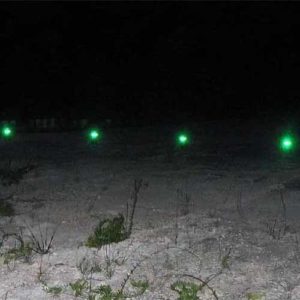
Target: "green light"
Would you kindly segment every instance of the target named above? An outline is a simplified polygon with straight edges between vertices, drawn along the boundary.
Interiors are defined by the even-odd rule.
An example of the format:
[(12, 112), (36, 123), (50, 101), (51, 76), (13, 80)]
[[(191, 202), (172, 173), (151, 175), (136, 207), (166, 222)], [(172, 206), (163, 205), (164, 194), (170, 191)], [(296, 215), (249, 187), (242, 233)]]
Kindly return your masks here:
[(101, 132), (97, 129), (90, 129), (88, 133), (88, 140), (91, 142), (96, 142), (100, 140), (102, 136)]
[(188, 145), (190, 141), (189, 137), (187, 133), (185, 133), (181, 132), (177, 134), (176, 139), (176, 144), (179, 146), (186, 146)]
[(280, 141), (280, 147), (283, 152), (288, 152), (294, 149), (295, 145), (295, 141), (293, 137), (290, 135), (286, 135), (282, 137)]
[(182, 144), (186, 144), (188, 140), (188, 139), (186, 135), (180, 135), (178, 138), (179, 143)]
[(10, 136), (12, 132), (10, 128), (7, 127), (3, 129), (3, 135), (6, 136)]
[(90, 132), (90, 135), (91, 139), (95, 140), (96, 139), (99, 137), (99, 133), (96, 131), (94, 130)]
[(2, 127), (1, 132), (2, 137), (7, 139), (12, 137), (13, 135), (13, 130), (10, 126), (6, 125)]

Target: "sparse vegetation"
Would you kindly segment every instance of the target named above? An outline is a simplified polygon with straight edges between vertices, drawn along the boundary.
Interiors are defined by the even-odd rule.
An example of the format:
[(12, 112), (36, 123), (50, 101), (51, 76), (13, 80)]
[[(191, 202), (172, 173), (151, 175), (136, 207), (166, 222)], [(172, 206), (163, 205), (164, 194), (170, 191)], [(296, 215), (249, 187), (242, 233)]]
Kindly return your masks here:
[(64, 288), (60, 286), (50, 286), (44, 285), (44, 287), (43, 287), (46, 292), (53, 295), (55, 297), (60, 295), (64, 290)]
[(101, 296), (100, 300), (101, 299), (106, 300), (114, 300), (125, 299), (126, 297), (119, 292), (114, 292), (109, 285), (103, 285), (98, 287), (93, 290), (93, 295), (91, 295), (89, 296), (89, 300), (96, 300), (97, 295)]
[(11, 237), (15, 239), (15, 246), (12, 248), (7, 250), (2, 253), (0, 253), (0, 255), (4, 264), (8, 265), (12, 262), (16, 261), (17, 260), (22, 260), (27, 263), (29, 263), (32, 255), (32, 248), (30, 243), (29, 242), (25, 242), (21, 234), (5, 234), (2, 236), (2, 240), (0, 244), (2, 245), (5, 240)]
[(37, 276), (38, 281), (42, 283), (44, 285), (46, 285), (47, 275), (47, 269), (48, 268), (44, 267), (43, 255), (41, 253), (39, 256), (39, 262)]
[(4, 186), (9, 186), (15, 184), (19, 184), (25, 175), (31, 171), (36, 168), (36, 166), (30, 162), (28, 162), (23, 166), (17, 167), (13, 167), (13, 164), (11, 159), (9, 159), (7, 164), (3, 167), (0, 168), (0, 183)]
[(100, 220), (92, 235), (89, 236), (85, 244), (87, 247), (91, 247), (100, 248), (105, 245), (113, 243), (117, 243), (122, 241), (130, 237), (132, 231), (134, 215), (139, 193), (141, 189), (144, 184), (142, 179), (134, 181), (134, 189), (132, 193), (131, 198), (133, 202), (131, 210), (129, 214), (128, 204), (127, 202), (127, 206), (126, 219), (123, 214), (119, 213), (118, 216), (111, 218), (107, 218), (103, 220)]
[(77, 268), (83, 276), (85, 278), (89, 278), (87, 277), (92, 276), (93, 273), (98, 273), (102, 272), (102, 268), (101, 264), (96, 261), (97, 260), (92, 260), (85, 257), (84, 257), (78, 262), (77, 267)]
[(4, 260), (4, 264), (8, 264), (11, 261), (20, 260), (18, 259), (23, 259), (23, 261), (28, 262), (30, 261), (30, 258), (32, 253), (32, 249), (30, 243), (27, 243), (23, 244), (18, 247), (10, 249), (5, 253), (3, 254)]
[(202, 290), (201, 289), (201, 286), (196, 284), (192, 282), (177, 281), (171, 285), (171, 289), (179, 294), (179, 298), (176, 299), (179, 300), (198, 300), (199, 298), (197, 295), (198, 291)]
[(41, 229), (41, 227), (39, 223), (38, 229), (38, 233), (35, 233), (32, 228), (28, 225), (27, 224), (27, 228), (30, 234), (31, 243), (33, 251), (41, 255), (48, 254), (50, 250), (52, 247), (52, 245), (56, 231), (57, 228), (55, 229), (49, 234), (48, 230), (48, 226), (44, 231)]
[[(28, 242), (23, 240), (22, 235), (2, 235), (2, 240), (0, 235), (0, 250), (6, 249), (0, 253), (0, 267), (4, 268), (11, 263), (12, 266), (17, 260), (19, 262), (13, 266), (18, 267), (20, 262), (31, 262), (34, 257), (34, 264), (31, 266), (22, 266), (18, 272), (35, 268), (34, 272), (34, 276), (38, 275), (39, 282), (33, 277), (34, 282), (43, 287), (45, 293), (47, 293), (51, 296), (64, 298), (64, 294), (74, 298), (90, 300), (124, 300), (128, 298), (134, 298), (144, 294), (149, 287), (149, 282), (145, 280), (132, 279), (134, 271), (138, 266), (134, 266), (131, 270), (124, 265), (128, 255), (128, 263), (132, 263), (136, 259), (135, 255), (148, 255), (151, 249), (155, 248), (160, 250), (167, 251), (167, 260), (165, 256), (159, 257), (151, 255), (153, 259), (146, 265), (151, 284), (153, 283), (153, 290), (163, 292), (167, 289), (166, 298), (168, 293), (172, 293), (174, 299), (181, 300), (194, 300), (206, 298), (215, 299), (221, 298), (226, 294), (231, 296), (229, 289), (231, 286), (226, 284), (230, 282), (232, 274), (239, 276), (242, 273), (236, 274), (239, 270), (239, 263), (247, 265), (249, 261), (253, 262), (251, 271), (246, 289), (244, 284), (243, 288), (239, 292), (239, 296), (249, 300), (264, 300), (266, 293), (256, 291), (248, 288), (249, 287), (260, 286), (257, 284), (251, 285), (254, 275), (261, 281), (261, 274), (266, 274), (263, 272), (255, 272), (256, 264), (262, 264), (257, 267), (262, 269), (267, 265), (263, 263), (270, 263), (270, 270), (272, 270), (272, 263), (275, 259), (277, 254), (272, 252), (272, 259), (271, 264), (267, 253), (271, 252), (273, 248), (269, 248), (271, 244), (274, 245), (272, 239), (279, 240), (288, 232), (288, 234), (282, 243), (276, 241), (278, 253), (282, 254), (283, 260), (279, 262), (276, 260), (276, 273), (281, 275), (280, 271), (281, 265), (287, 266), (284, 271), (288, 274), (286, 281), (288, 281), (291, 275), (296, 270), (300, 260), (298, 239), (296, 238), (293, 248), (288, 248), (291, 244), (287, 245), (295, 232), (288, 231), (289, 228), (286, 215), (286, 205), (283, 192), (281, 191), (280, 198), (281, 204), (279, 214), (275, 215), (275, 218), (269, 219), (267, 224), (267, 228), (257, 227), (261, 224), (259, 219), (252, 219), (251, 211), (246, 208), (251, 206), (248, 201), (250, 199), (246, 194), (243, 201), (241, 193), (235, 203), (235, 193), (233, 193), (233, 210), (236, 215), (238, 211), (239, 216), (251, 226), (254, 221), (256, 226), (249, 229), (247, 226), (239, 227), (242, 221), (237, 218), (232, 218), (232, 205), (223, 209), (216, 205), (207, 213), (205, 206), (199, 215), (193, 209), (191, 201), (191, 194), (177, 190), (177, 200), (176, 215), (173, 213), (174, 205), (158, 207), (157, 211), (154, 211), (154, 203), (146, 203), (145, 207), (141, 208), (147, 210), (145, 214), (143, 210), (140, 217), (149, 216), (149, 219), (154, 225), (151, 231), (147, 226), (148, 218), (144, 224), (144, 229), (146, 228), (148, 232), (142, 232), (143, 236), (138, 231), (136, 236), (128, 242), (117, 245), (113, 245), (113, 243), (118, 243), (127, 239), (130, 237), (133, 229), (137, 203), (144, 184), (142, 180), (135, 180), (131, 197), (124, 214), (120, 213), (116, 216), (99, 220), (95, 229), (89, 237), (78, 247), (78, 251), (87, 251), (88, 255), (92, 254), (94, 258), (83, 257), (80, 262), (76, 265), (80, 272), (79, 277), (77, 272), (72, 273), (74, 268), (74, 249), (62, 249), (68, 243), (63, 241), (63, 247), (59, 248), (57, 252), (50, 256), (49, 265), (42, 265), (42, 261), (49, 257), (43, 254), (50, 253), (55, 240), (55, 236), (56, 230), (51, 231), (48, 226), (45, 230), (42, 226), (36, 227), (28, 227), (29, 235)], [(10, 197), (4, 199), (0, 199), (0, 216), (13, 216), (15, 212), (10, 198), (20, 204), (17, 208), (18, 212), (27, 214), (27, 210), (32, 209), (31, 202), (28, 208), (28, 202), (24, 203), (27, 196), (23, 198), (18, 195), (14, 198)], [(77, 223), (86, 225), (84, 217), (89, 214), (100, 204), (98, 201), (103, 196), (98, 194), (99, 198), (91, 198), (91, 201), (87, 201), (83, 204), (79, 201), (73, 206), (73, 202), (67, 205), (72, 206), (71, 212), (78, 212), (78, 217), (82, 223)], [(175, 251), (169, 251), (173, 243), (173, 237), (174, 229), (171, 224), (175, 221), (175, 244), (178, 250), (180, 245), (191, 251), (195, 250), (195, 257), (194, 261), (183, 258), (185, 255), (181, 253), (179, 254)], [(1, 218), (0, 234), (2, 232), (2, 224), (11, 230), (13, 230), (20, 220), (18, 215), (16, 218)], [(76, 245), (77, 239), (81, 239), (86, 227), (79, 227), (78, 225), (79, 230), (69, 236)], [(288, 286), (289, 297), (297, 298), (297, 292), (298, 284), (296, 281), (293, 285)], [(69, 214), (67, 219), (63, 214), (62, 222), (66, 224), (65, 228), (71, 228), (74, 217)], [(35, 188), (31, 188), (31, 183), (15, 190), (20, 193), (24, 191), (31, 193), (31, 191), (36, 192)], [(262, 253), (259, 262), (252, 259), (259, 253), (264, 246), (268, 251)], [(124, 257), (118, 261), (115, 257), (113, 251), (115, 247)], [(59, 282), (53, 283), (53, 278), (56, 274), (60, 274), (59, 280), (66, 280), (65, 285)], [(234, 254), (235, 262), (231, 258), (231, 250), (230, 245), (238, 245)], [(197, 229), (188, 236), (183, 234), (185, 229), (189, 233), (190, 224)], [(222, 280), (215, 282), (213, 279), (224, 273), (229, 275)], [(141, 246), (141, 251), (130, 252), (131, 246), (136, 245)], [(16, 184), (20, 181), (11, 179), (7, 181), (6, 185)], [(162, 220), (152, 216), (157, 212), (159, 218), (168, 218), (168, 222), (160, 221)], [(274, 273), (269, 275), (272, 277), (272, 284), (277, 284), (277, 277), (273, 277)], [(269, 239), (260, 240), (266, 232), (271, 236)], [(214, 270), (217, 268), (216, 273), (210, 276), (207, 275), (210, 269)], [(195, 222), (184, 224), (184, 222), (191, 220), (195, 212)], [(15, 247), (7, 249), (7, 245), (12, 246), (14, 237), (16, 241)], [(152, 294), (147, 297), (145, 294), (143, 299), (156, 299)], [(218, 238), (224, 242), (219, 249), (218, 254)], [(199, 202), (202, 198), (196, 193), (195, 198)], [(83, 244), (88, 247), (97, 249), (92, 249), (80, 248)], [(205, 198), (207, 194), (205, 189), (201, 197)], [(9, 237), (11, 238), (7, 244), (3, 241)], [(0, 298), (4, 297), (8, 299), (7, 293), (0, 296)], [(221, 288), (223, 284), (224, 291), (221, 297)], [(15, 293), (21, 293), (11, 290), (13, 298)], [(37, 258), (41, 258), (41, 263), (39, 266)], [(295, 269), (291, 271), (287, 269), (291, 266)], [(40, 216), (44, 218), (45, 212), (43, 211)], [(232, 295), (236, 296), (236, 291), (232, 291)], [(127, 251), (123, 248), (129, 244)], [(209, 199), (213, 198), (213, 195), (209, 194)], [(177, 274), (180, 272), (185, 272), (188, 274)], [(289, 198), (286, 203), (292, 203)], [(264, 209), (258, 212), (264, 214)], [(269, 216), (271, 210), (269, 210), (266, 215)], [(48, 277), (50, 271), (55, 271)], [(10, 273), (12, 279), (15, 273)], [(257, 248), (256, 241), (260, 242)], [(8, 281), (8, 280), (2, 285), (7, 285)], [(197, 208), (202, 209), (202, 207), (197, 205)], [(212, 207), (216, 203), (210, 203)], [(212, 220), (208, 218), (216, 218), (216, 220)], [(24, 211), (19, 208), (25, 207)], [(54, 216), (60, 218), (62, 215)], [(194, 243), (190, 243), (190, 237), (193, 242)], [(255, 239), (252, 238), (255, 232)], [(232, 261), (235, 264), (231, 267)], [(165, 280), (160, 281), (164, 276)], [(83, 210), (87, 214), (82, 214)], [(68, 272), (67, 276), (63, 272)], [(49, 285), (45, 282), (49, 280)], [(266, 286), (266, 290), (271, 286)], [(292, 211), (288, 210), (289, 215)], [(90, 192), (93, 195), (94, 190)], [(40, 255), (34, 255), (35, 252)], [(205, 291), (205, 297), (202, 297)], [(290, 254), (292, 249), (293, 255)], [(2, 184), (2, 176), (0, 179)], [(78, 193), (76, 189), (74, 193)], [(114, 285), (119, 282), (119, 285)], [(3, 288), (3, 293), (6, 289)], [(152, 190), (150, 194), (152, 197)], [(169, 215), (170, 209), (172, 211)], [(39, 195), (40, 191), (36, 194)], [(278, 287), (278, 293), (280, 292)]]
[(86, 289), (88, 289), (89, 285), (88, 281), (84, 279), (79, 279), (74, 282), (69, 284), (73, 292), (75, 297), (77, 297), (82, 296)]
[[(124, 293), (124, 288), (127, 280), (124, 281), (120, 289), (114, 291), (110, 285), (100, 285), (92, 288), (91, 281), (83, 278), (77, 280), (74, 282), (69, 284), (73, 294), (76, 297), (80, 297), (84, 299), (93, 300), (99, 299), (104, 300), (116, 300), (121, 299), (134, 298), (144, 294), (148, 287), (149, 286), (148, 281), (140, 280), (137, 281), (133, 280), (130, 281), (132, 287), (136, 289), (136, 292), (132, 294), (128, 294)], [(130, 272), (130, 276), (133, 274)]]
[(224, 255), (222, 254), (223, 252), (221, 248), (221, 244), (219, 244), (219, 255), (221, 263), (221, 268), (222, 270), (226, 269), (230, 269), (230, 257), (232, 248), (226, 249), (225, 248), (225, 253)]
[[(95, 262), (84, 257), (77, 266), (81, 270), (79, 271), (83, 274), (83, 278), (77, 280), (73, 283), (68, 284), (70, 287), (74, 296), (79, 297), (86, 299), (95, 299), (114, 300), (130, 298), (134, 298), (139, 296), (145, 293), (149, 286), (148, 280), (136, 280), (132, 279), (133, 274), (136, 269), (143, 263), (141, 262), (149, 258), (145, 258), (141, 261), (133, 266), (124, 279), (119, 289), (114, 291), (111, 286), (106, 284), (102, 284), (98, 286), (92, 286), (93, 274), (95, 273), (94, 268), (95, 265), (99, 266), (99, 264), (95, 264)], [(129, 281), (135, 292), (129, 294), (125, 292), (125, 288)], [(101, 272), (106, 270), (99, 267), (97, 271)]]
[(256, 292), (250, 292), (246, 294), (247, 299), (250, 300), (263, 300), (265, 299), (265, 295), (264, 293)]
[(87, 247), (93, 247), (100, 248), (104, 245), (110, 244), (113, 243), (117, 243), (124, 240), (128, 237), (125, 227), (124, 222), (124, 215), (120, 214), (112, 219), (106, 218), (108, 219), (101, 220), (95, 229), (93, 234), (88, 237), (86, 244)]
[(146, 280), (140, 280), (134, 281), (136, 280), (131, 280), (130, 282), (133, 287), (137, 289), (136, 296), (138, 296), (144, 294), (149, 287), (149, 282)]

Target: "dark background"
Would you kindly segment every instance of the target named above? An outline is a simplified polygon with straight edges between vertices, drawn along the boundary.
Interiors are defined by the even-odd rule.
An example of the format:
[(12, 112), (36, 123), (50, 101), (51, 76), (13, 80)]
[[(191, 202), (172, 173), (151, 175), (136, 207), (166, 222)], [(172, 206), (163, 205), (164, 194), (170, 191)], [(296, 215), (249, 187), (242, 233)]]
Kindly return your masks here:
[(300, 69), (299, 42), (300, 4), (295, 2), (204, 2), (94, 2), (84, 3), (18, 2), (0, 4), (1, 71), (0, 76), (1, 118), (13, 117), (23, 121), (35, 117), (80, 118), (107, 119), (124, 124), (147, 124), (232, 118), (262, 118), (269, 116), (299, 117), (300, 95), (299, 73)]

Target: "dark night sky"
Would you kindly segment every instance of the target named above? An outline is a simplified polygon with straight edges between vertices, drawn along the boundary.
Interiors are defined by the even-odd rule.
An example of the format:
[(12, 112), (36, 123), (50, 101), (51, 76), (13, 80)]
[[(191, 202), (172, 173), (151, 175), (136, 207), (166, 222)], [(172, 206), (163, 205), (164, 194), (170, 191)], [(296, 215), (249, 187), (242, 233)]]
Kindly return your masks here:
[(1, 58), (0, 89), (2, 102), (6, 102), (1, 111), (2, 116), (11, 115), (24, 119), (29, 117), (49, 114), (68, 118), (83, 116), (118, 119), (143, 119), (147, 121), (176, 119), (221, 118), (241, 115), (251, 117), (281, 112), (295, 114), (300, 107), (300, 87), (299, 83), (300, 57), (299, 29), (300, 23), (300, 4), (291, 2), (217, 2), (115, 2), (63, 3), (55, 2), (25, 3), (0, 3), (0, 20)]

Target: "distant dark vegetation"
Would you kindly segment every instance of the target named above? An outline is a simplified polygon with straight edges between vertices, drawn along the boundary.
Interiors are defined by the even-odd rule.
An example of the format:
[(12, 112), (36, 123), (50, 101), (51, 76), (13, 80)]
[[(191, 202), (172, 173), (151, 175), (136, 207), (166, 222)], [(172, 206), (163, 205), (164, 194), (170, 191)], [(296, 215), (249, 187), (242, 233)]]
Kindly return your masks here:
[(48, 101), (39, 102), (33, 101), (24, 101), (17, 106), (3, 108), (0, 113), (0, 121), (7, 120), (15, 120), (19, 123), (27, 124), (33, 119), (54, 118), (60, 122), (63, 127), (67, 127), (74, 120), (87, 119), (90, 123), (99, 122), (114, 126), (147, 126), (165, 124), (197, 123), (202, 121), (234, 119), (269, 119), (275, 118), (290, 121), (300, 118), (300, 104), (296, 102), (286, 102), (282, 104), (278, 102), (271, 104), (255, 102), (224, 102), (213, 100), (209, 102), (193, 101), (186, 99), (179, 101), (165, 100), (161, 102), (142, 98), (138, 100), (128, 98), (109, 101), (93, 101), (86, 99), (79, 100), (74, 103), (67, 101), (61, 103)]

